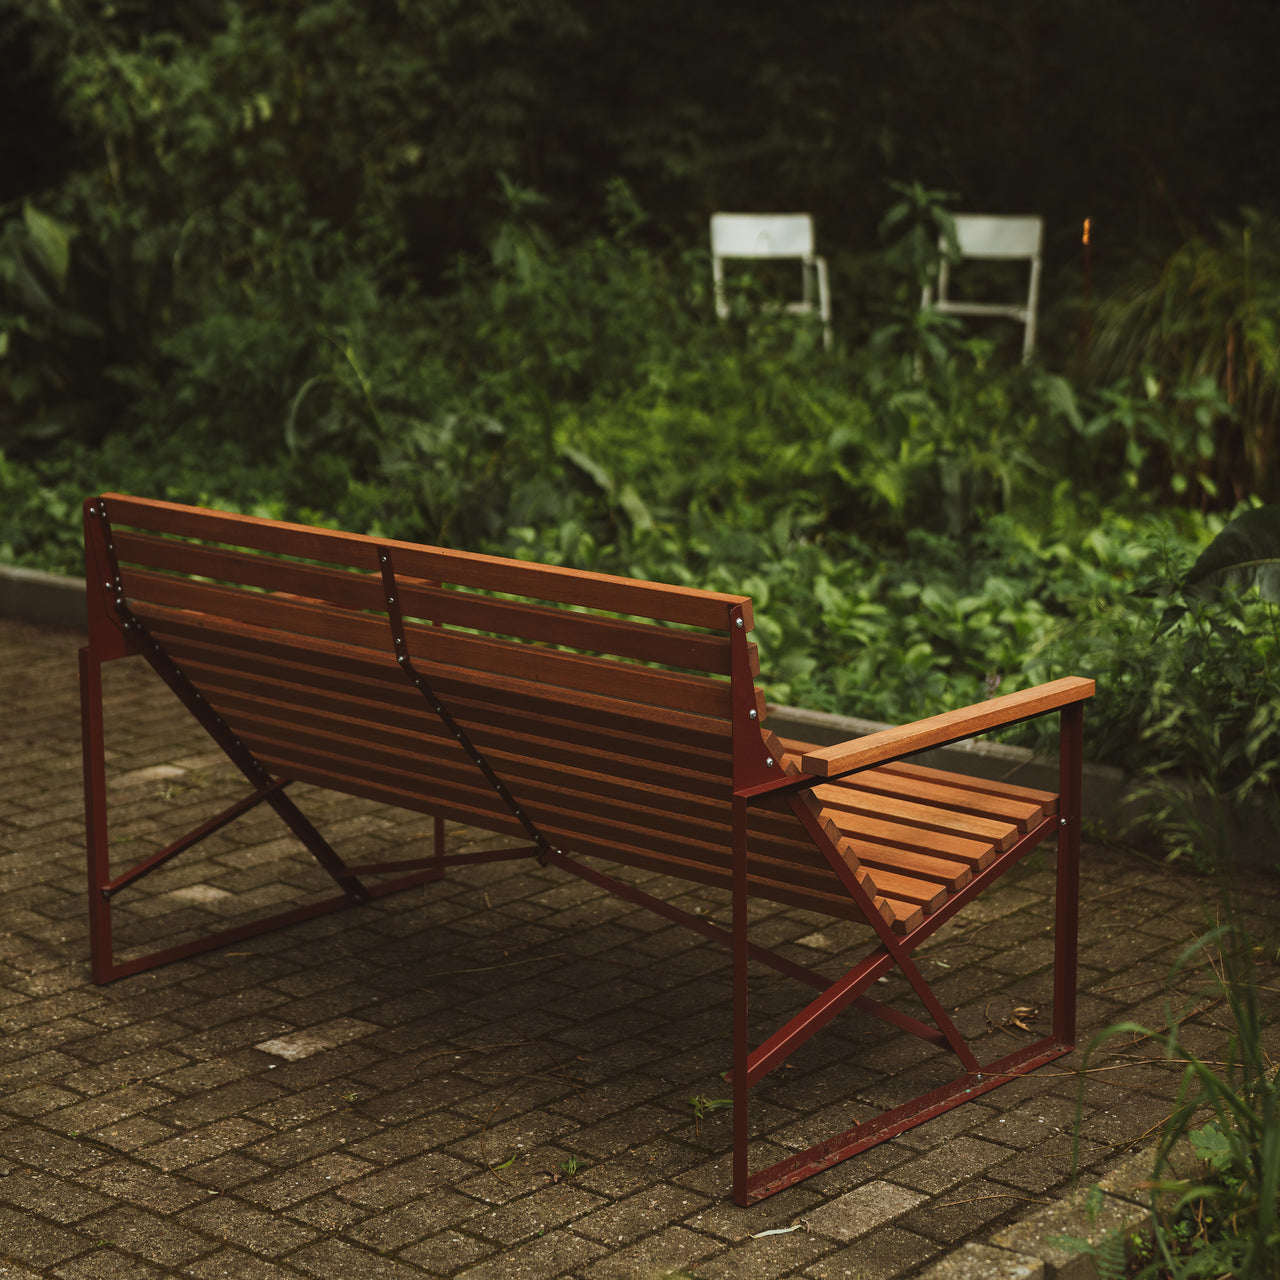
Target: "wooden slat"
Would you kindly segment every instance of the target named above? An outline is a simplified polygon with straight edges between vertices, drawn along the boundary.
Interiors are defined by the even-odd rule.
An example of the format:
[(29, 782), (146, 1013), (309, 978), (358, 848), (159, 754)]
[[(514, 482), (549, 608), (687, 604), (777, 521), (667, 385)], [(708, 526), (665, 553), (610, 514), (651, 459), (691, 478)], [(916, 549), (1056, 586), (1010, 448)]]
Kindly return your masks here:
[(1066, 677), (1028, 690), (997, 697), (977, 705), (944, 713), (903, 726), (888, 729), (843, 743), (806, 752), (800, 766), (808, 773), (821, 777), (831, 777), (980, 733), (1054, 710), (1092, 696), (1094, 681), (1075, 677)]
[(359, 535), (115, 494), (102, 495), (111, 524), (336, 565), (377, 572), (379, 550), (389, 550), (398, 575), (432, 582), (449, 583), (633, 616), (719, 630), (726, 629), (729, 608), (740, 605), (746, 612), (746, 628), (751, 628), (750, 598), (444, 549)]
[[(731, 746), (725, 727), (714, 721), (656, 711), (638, 716), (633, 705), (602, 699), (577, 699), (570, 703), (540, 696), (538, 687), (515, 681), (481, 683), (437, 680), (436, 689), (457, 720), (475, 732), (501, 734), (514, 743), (555, 738), (566, 753), (575, 748), (580, 757), (627, 772), (638, 766), (661, 768), (662, 774), (696, 790), (722, 789), (731, 775)], [(183, 668), (213, 702), (228, 696), (250, 698), (271, 697), (274, 690), (319, 712), (361, 714), (373, 724), (394, 724), (428, 705), (422, 695), (405, 680), (397, 667), (372, 673), (279, 666), (260, 656), (237, 657), (181, 641), (168, 646)]]
[(824, 786), (814, 787), (814, 794), (827, 807), (873, 818), (884, 818), (909, 824), (924, 830), (933, 830), (988, 843), (1001, 851), (1011, 847), (1019, 834), (1015, 824), (906, 801), (895, 797), (866, 792), (842, 786)]
[[(515, 698), (527, 697), (555, 705), (590, 706), (594, 714), (648, 715), (673, 731), (682, 725), (695, 731), (719, 724), (721, 733), (728, 733), (729, 683), (651, 669), (627, 668), (627, 664), (560, 654), (551, 651), (446, 635), (424, 628), (409, 634), (409, 647), (421, 672), (441, 694), (446, 688), (473, 687), (513, 689)], [(312, 659), (365, 671), (376, 670), (378, 661), (393, 670), (390, 647), (382, 657), (377, 651), (309, 635), (289, 635), (211, 615), (198, 615), (147, 604), (134, 610), (154, 636), (181, 635), (215, 637), (228, 647), (275, 657), (282, 661)], [(421, 651), (430, 644), (439, 660)], [(461, 665), (449, 662), (451, 658), (463, 658)]]
[(975, 792), (1028, 803), (1040, 807), (1044, 814), (1051, 815), (1058, 813), (1058, 797), (1056, 793), (1006, 782), (931, 768), (901, 761), (878, 766), (876, 771), (945, 785), (962, 786)]
[[(478, 632), (571, 648), (586, 653), (616, 656), (643, 663), (650, 663), (723, 676), (730, 674), (729, 637), (657, 625), (599, 617), (586, 613), (490, 598), (465, 592), (429, 587), (400, 585), (400, 600), (405, 616)], [(759, 674), (758, 652), (752, 644), (752, 675)]]
[(883, 885), (881, 870), (895, 872), (921, 880), (934, 882), (955, 893), (972, 880), (972, 870), (967, 864), (930, 856), (916, 851), (871, 844), (855, 840), (851, 841), (862, 863), (870, 869), (879, 885)]
[(130, 566), (193, 577), (203, 577), (219, 583), (247, 586), (329, 603), (344, 609), (383, 609), (385, 603), (381, 577), (376, 572), (324, 567), (270, 556), (207, 546), (194, 542), (120, 530), (112, 538), (122, 570)]
[[(648, 623), (623, 621), (571, 610), (499, 600), (458, 590), (403, 583), (398, 590), (403, 615), (470, 630), (549, 644), (718, 675), (729, 675), (728, 637)], [(148, 579), (137, 570), (158, 570), (165, 575), (207, 579), (224, 586), (245, 586), (280, 594), (285, 600), (323, 602), (346, 609), (386, 613), (383, 583), (378, 575), (328, 568), (124, 531), (114, 537), (125, 581), (142, 585)], [(179, 604), (172, 596), (138, 592), (139, 597), (162, 603)], [(753, 674), (758, 674), (758, 657), (752, 644)], [(183, 607), (202, 608), (194, 602)]]
[(997, 850), (992, 842), (963, 837), (909, 823), (857, 814), (833, 806), (830, 812), (837, 826), (847, 838), (863, 840), (869, 847), (882, 846), (891, 849), (907, 850), (926, 855), (935, 855), (974, 870), (982, 870), (996, 858)]
[(867, 794), (892, 797), (930, 806), (1014, 824), (1023, 832), (1042, 821), (1044, 814), (1042, 806), (1023, 800), (1017, 800), (972, 790), (964, 786), (946, 785), (871, 769), (842, 781), (843, 788)]
[[(500, 739), (477, 738), (484, 755), (502, 772), (553, 779), (569, 771), (600, 780), (597, 788), (635, 788), (661, 795), (671, 813), (703, 813), (709, 800), (718, 798), (722, 808), (726, 805), (727, 767), (721, 762), (655, 745), (645, 760), (592, 746), (584, 750), (546, 736), (503, 734)], [(286, 701), (248, 689), (225, 690), (215, 681), (202, 679), (199, 685), (210, 703), (237, 733), (250, 733), (250, 725), (275, 725), (308, 738), (343, 733), (353, 741), (372, 744), (403, 743), (406, 750), (457, 749), (454, 738), (425, 707), (383, 707), (376, 718), (367, 714), (368, 704), (353, 700), (307, 698), (305, 690)], [(538, 722), (543, 735), (553, 732), (554, 726)], [(595, 771), (600, 762), (612, 767), (608, 774)]]
[(887, 899), (913, 903), (921, 907), (926, 915), (930, 914), (943, 904), (948, 896), (946, 887), (935, 882), (923, 880), (888, 870), (877, 870), (875, 874), (875, 885)]

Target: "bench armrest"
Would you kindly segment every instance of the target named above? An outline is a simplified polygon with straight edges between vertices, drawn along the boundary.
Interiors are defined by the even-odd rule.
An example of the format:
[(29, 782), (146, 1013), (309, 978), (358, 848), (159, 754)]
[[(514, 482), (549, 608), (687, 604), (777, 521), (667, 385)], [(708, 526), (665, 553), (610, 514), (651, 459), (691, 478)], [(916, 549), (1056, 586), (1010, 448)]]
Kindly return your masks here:
[(1033, 688), (993, 698), (982, 703), (950, 711), (903, 726), (895, 727), (838, 744), (809, 751), (798, 762), (804, 773), (820, 777), (832, 777), (865, 768), (1031, 718), (1093, 696), (1095, 686), (1092, 680), (1076, 677), (1066, 677)]

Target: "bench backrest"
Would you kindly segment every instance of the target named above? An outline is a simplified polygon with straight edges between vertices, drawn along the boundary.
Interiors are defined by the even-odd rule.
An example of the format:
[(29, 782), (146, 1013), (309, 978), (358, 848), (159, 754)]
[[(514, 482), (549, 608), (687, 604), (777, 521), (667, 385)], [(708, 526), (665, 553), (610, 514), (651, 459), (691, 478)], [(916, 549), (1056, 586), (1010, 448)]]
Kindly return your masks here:
[[(734, 789), (778, 774), (782, 754), (763, 726), (765, 707), (751, 680), (756, 672), (749, 599), (108, 494), (86, 505), (86, 530), (93, 629), (137, 651), (126, 623), (134, 618), (263, 764), (277, 774), (522, 838), (527, 830), (451, 731), (450, 718), (491, 767), (528, 819), (557, 847), (708, 883), (727, 884), (731, 866), (731, 803)], [(752, 893), (846, 917), (859, 914), (844, 887), (784, 803), (752, 814)]]

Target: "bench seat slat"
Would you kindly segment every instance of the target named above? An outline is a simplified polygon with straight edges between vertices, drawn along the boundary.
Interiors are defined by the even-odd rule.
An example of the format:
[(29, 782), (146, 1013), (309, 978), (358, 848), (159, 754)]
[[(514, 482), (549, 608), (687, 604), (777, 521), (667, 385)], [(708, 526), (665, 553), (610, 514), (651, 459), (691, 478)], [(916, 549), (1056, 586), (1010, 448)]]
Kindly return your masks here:
[(908, 801), (891, 796), (852, 788), (823, 785), (814, 788), (814, 794), (822, 803), (832, 809), (872, 818), (885, 818), (910, 824), (926, 830), (931, 830), (992, 843), (1000, 852), (1010, 848), (1017, 839), (1018, 831), (1015, 824)]
[[(645, 830), (653, 840), (676, 840), (702, 849), (705, 859), (730, 865), (730, 808), (723, 800), (695, 803), (695, 798), (659, 787), (620, 784), (616, 778), (539, 767), (517, 757), (494, 756), (491, 762), (530, 816), (554, 812), (555, 829), (564, 832), (571, 820), (575, 831)], [(446, 782), (453, 794), (469, 796), (472, 807), (504, 811), (504, 807), (468, 759), (449, 741), (442, 742), (443, 752), (409, 751), (359, 737), (312, 735), (302, 751), (271, 725), (247, 725), (248, 742), (261, 757), (288, 774), (286, 752), (291, 755), (293, 767), (323, 761), (330, 777), (337, 777), (340, 765), (350, 779), (393, 778), (400, 789), (412, 791), (415, 779), (430, 776), (433, 782)], [(790, 824), (764, 818), (752, 823), (750, 841), (753, 854), (767, 850), (791, 866), (795, 874), (827, 884), (835, 880), (829, 865), (803, 836), (793, 818)], [(619, 814), (626, 814), (626, 825), (620, 824)]]
[(397, 574), (432, 582), (464, 584), (475, 588), (715, 630), (726, 629), (729, 608), (740, 606), (746, 610), (746, 628), (751, 629), (750, 600), (744, 597), (538, 564), (333, 531), (240, 515), (232, 515), (109, 493), (101, 498), (113, 526), (198, 540), (368, 571), (377, 570), (379, 549), (389, 549)]
[(963, 785), (963, 781), (954, 775), (946, 784), (871, 769), (844, 779), (851, 790), (901, 799), (1013, 824), (1021, 831), (1026, 832), (1044, 818), (1042, 806), (1033, 803), (974, 791)]
[(833, 808), (832, 815), (838, 827), (847, 837), (861, 840), (870, 847), (882, 845), (892, 849), (908, 850), (925, 855), (936, 855), (974, 870), (982, 870), (998, 856), (994, 842), (949, 835), (934, 829), (908, 823), (864, 816)]
[(972, 869), (966, 864), (924, 854), (908, 849), (896, 849), (890, 846), (872, 844), (854, 839), (850, 842), (863, 865), (871, 869), (877, 885), (885, 892), (892, 891), (881, 872), (897, 872), (921, 880), (937, 883), (951, 892), (957, 892), (972, 879)]
[(966, 775), (958, 775), (942, 770), (901, 761), (896, 761), (877, 767), (880, 772), (947, 785), (963, 785), (972, 791), (1038, 806), (1045, 816), (1058, 813), (1058, 794), (1011, 783)]

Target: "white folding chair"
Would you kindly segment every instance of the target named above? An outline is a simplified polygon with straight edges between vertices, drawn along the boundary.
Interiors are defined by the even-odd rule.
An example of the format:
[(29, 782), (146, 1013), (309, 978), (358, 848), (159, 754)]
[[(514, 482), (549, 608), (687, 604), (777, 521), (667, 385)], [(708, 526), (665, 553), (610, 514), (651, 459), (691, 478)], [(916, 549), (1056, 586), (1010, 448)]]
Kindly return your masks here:
[(938, 277), (936, 302), (929, 284), (923, 288), (922, 305), (947, 314), (1009, 317), (1024, 324), (1023, 362), (1028, 362), (1034, 349), (1044, 221), (1038, 216), (1017, 216), (956, 214), (953, 221), (961, 258), (1010, 260), (1028, 259), (1030, 263), (1030, 280), (1025, 302), (1007, 303), (988, 303), (952, 300), (948, 295), (951, 264), (946, 254), (945, 240), (939, 239), (943, 254)]
[(711, 216), (712, 267), (717, 315), (724, 320), (730, 314), (725, 288), (724, 261), (728, 259), (766, 259), (797, 258), (801, 261), (802, 300), (783, 305), (783, 309), (792, 314), (817, 314), (822, 319), (824, 348), (831, 349), (832, 337), (829, 286), (826, 259), (815, 254), (813, 221), (809, 214), (751, 214), (717, 213)]

